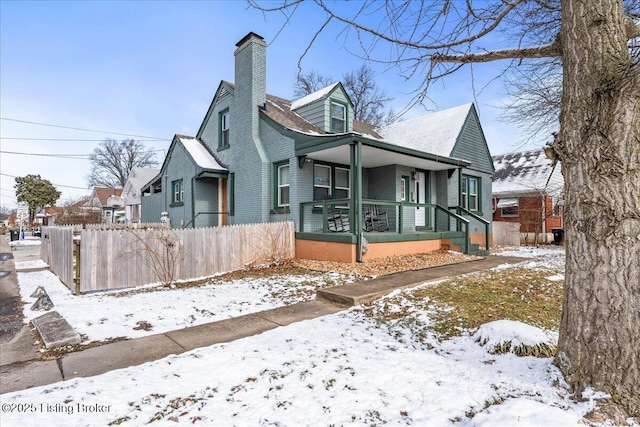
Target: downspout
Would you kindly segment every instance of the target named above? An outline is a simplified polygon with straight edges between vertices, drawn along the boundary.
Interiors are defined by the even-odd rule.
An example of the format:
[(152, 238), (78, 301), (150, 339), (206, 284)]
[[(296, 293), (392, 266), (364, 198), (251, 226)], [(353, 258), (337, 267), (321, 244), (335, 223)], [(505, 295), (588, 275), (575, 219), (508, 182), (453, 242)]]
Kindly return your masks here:
[(544, 193), (541, 198), (542, 208), (542, 231), (543, 235), (544, 243), (547, 243), (547, 239), (546, 220), (546, 196)]
[[(168, 203), (167, 198), (169, 191), (170, 193), (168, 186), (168, 175), (165, 173), (163, 177), (164, 179), (163, 189), (164, 195), (164, 211), (168, 213)], [(171, 216), (168, 217), (171, 218)]]
[(458, 206), (463, 206), (462, 197), (462, 168), (458, 168)]
[(192, 227), (195, 228), (195, 199), (194, 182), (196, 178), (194, 175), (191, 179), (191, 211), (192, 217), (190, 222), (193, 224)]

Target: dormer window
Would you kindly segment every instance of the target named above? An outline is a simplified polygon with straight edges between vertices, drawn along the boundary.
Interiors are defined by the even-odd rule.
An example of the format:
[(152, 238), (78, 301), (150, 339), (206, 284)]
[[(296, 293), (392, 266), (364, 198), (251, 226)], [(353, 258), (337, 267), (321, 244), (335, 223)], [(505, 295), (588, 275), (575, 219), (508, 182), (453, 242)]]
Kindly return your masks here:
[(335, 101), (331, 101), (331, 132), (340, 133), (346, 132), (346, 126), (347, 108), (345, 104)]
[(219, 149), (225, 148), (229, 147), (229, 121), (230, 115), (228, 109), (220, 112), (219, 119), (219, 127), (220, 131), (219, 138)]

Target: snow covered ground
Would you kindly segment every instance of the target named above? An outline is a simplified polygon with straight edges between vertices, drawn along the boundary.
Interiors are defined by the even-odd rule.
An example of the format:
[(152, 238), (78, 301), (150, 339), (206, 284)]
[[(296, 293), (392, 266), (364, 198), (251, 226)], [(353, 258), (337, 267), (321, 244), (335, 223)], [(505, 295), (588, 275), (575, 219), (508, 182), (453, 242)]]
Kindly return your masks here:
[[(470, 335), (441, 342), (431, 335), (421, 341), (411, 340), (414, 335), (402, 322), (382, 324), (366, 316), (357, 307), (337, 314), (294, 324), (230, 343), (201, 348), (187, 353), (89, 378), (82, 378), (2, 395), (2, 426), (51, 425), (165, 425), (186, 424), (224, 426), (378, 425), (455, 426), (568, 426), (585, 425), (581, 417), (595, 405), (597, 393), (589, 394), (579, 403), (572, 400), (560, 375), (549, 359), (491, 354)], [(235, 309), (227, 306), (261, 304), (257, 311), (275, 303), (264, 289), (276, 283), (234, 283), (212, 287), (208, 292), (221, 294), (207, 300), (212, 312)], [(70, 308), (67, 313), (96, 310), (103, 305), (112, 306), (103, 323), (114, 329), (123, 318), (116, 306), (128, 306), (134, 321), (151, 315), (138, 316), (138, 298), (158, 299), (169, 293), (174, 298), (190, 289), (129, 295), (117, 300), (104, 300), (114, 296), (94, 295), (83, 308)], [(549, 335), (525, 328), (515, 331), (509, 322), (498, 322), (482, 330), (482, 338), (495, 342), (513, 338), (514, 331), (522, 342), (533, 342)], [(550, 264), (561, 265), (563, 252), (558, 247), (539, 252), (539, 259), (521, 264), (533, 269)], [(168, 304), (162, 315), (190, 323), (172, 311), (188, 311), (195, 294)], [(39, 273), (19, 274), (20, 286), (49, 279)], [(62, 314), (66, 299), (58, 297), (51, 280), (45, 286)], [(90, 330), (103, 325), (95, 322), (84, 330), (91, 336)], [(381, 307), (391, 299), (382, 299), (375, 303)], [(120, 320), (111, 322), (111, 314)], [(152, 333), (159, 332), (159, 322)], [(205, 321), (215, 320), (209, 314)], [(226, 302), (216, 305), (218, 298)]]
[[(76, 296), (49, 271), (18, 273), (21, 297), (25, 303), (24, 312), (26, 322), (44, 313), (29, 309), (37, 299), (30, 296), (38, 286), (43, 286), (54, 304), (54, 308), (81, 334), (84, 343), (122, 337), (135, 338), (220, 320), (265, 310), (315, 298), (315, 288), (351, 282), (353, 278), (332, 273), (312, 275), (289, 275), (247, 280), (235, 280), (228, 282), (212, 279), (211, 283), (197, 287), (183, 288), (166, 288), (158, 284), (125, 290), (88, 294)], [(22, 268), (22, 263), (17, 263), (17, 268)], [(142, 289), (147, 292), (136, 292)]]

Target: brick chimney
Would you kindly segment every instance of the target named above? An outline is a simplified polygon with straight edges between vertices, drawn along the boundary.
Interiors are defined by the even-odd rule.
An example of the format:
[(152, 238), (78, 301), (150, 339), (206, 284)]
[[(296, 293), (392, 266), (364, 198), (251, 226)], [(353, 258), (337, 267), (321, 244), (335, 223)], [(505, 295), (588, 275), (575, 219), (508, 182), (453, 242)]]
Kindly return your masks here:
[(234, 111), (231, 116), (232, 143), (235, 147), (233, 157), (234, 170), (236, 174), (236, 188), (239, 193), (256, 195), (244, 206), (242, 200), (236, 200), (236, 212), (241, 212), (242, 218), (236, 217), (243, 222), (268, 222), (270, 209), (270, 196), (269, 186), (271, 169), (268, 157), (260, 137), (260, 109), (266, 102), (266, 43), (262, 37), (254, 33), (250, 32), (236, 44), (235, 57), (235, 72)]
[(257, 121), (259, 112), (258, 107), (264, 105), (266, 101), (266, 43), (262, 37), (252, 32), (250, 32), (236, 44), (235, 59), (235, 83), (236, 87), (235, 92), (237, 106), (244, 110), (246, 108), (252, 112), (251, 122), (257, 126)]

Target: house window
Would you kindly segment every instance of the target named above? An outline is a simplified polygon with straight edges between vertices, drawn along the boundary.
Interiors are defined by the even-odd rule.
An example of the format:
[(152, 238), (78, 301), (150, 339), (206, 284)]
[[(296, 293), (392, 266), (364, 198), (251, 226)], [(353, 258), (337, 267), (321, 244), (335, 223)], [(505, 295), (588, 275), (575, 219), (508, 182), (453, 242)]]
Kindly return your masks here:
[(319, 200), (330, 199), (332, 194), (331, 189), (332, 182), (331, 177), (331, 166), (319, 164), (314, 164), (314, 185), (313, 196), (314, 200)]
[[(313, 193), (314, 201), (318, 201), (330, 199), (346, 199), (350, 198), (350, 169), (340, 165), (314, 163), (314, 186)], [(320, 207), (319, 204), (314, 207)]]
[(229, 110), (227, 109), (220, 113), (219, 120), (220, 135), (219, 136), (219, 148), (225, 148), (229, 147), (229, 121), (230, 117)]
[(347, 109), (346, 105), (338, 102), (332, 101), (331, 104), (331, 132), (342, 133), (346, 132), (346, 125)]
[(408, 189), (409, 181), (409, 177), (407, 176), (402, 176), (400, 182), (400, 200), (403, 201), (407, 201), (407, 196), (409, 192)]
[(462, 202), (462, 207), (471, 211), (480, 211), (480, 202), (479, 193), (480, 183), (480, 179), (476, 177), (466, 176), (463, 175), (461, 184)]
[(509, 206), (511, 207), (507, 207), (501, 208), (501, 216), (504, 217), (517, 217), (519, 214), (518, 206)]
[(290, 201), (290, 195), (289, 166), (288, 161), (276, 165), (276, 198), (275, 196), (276, 203), (275, 208), (289, 207)]
[(519, 202), (517, 198), (502, 198), (497, 201), (496, 208), (501, 210), (501, 217), (517, 217), (519, 214)]
[(176, 204), (183, 203), (184, 199), (183, 182), (183, 180), (172, 181), (172, 204)]
[(336, 167), (335, 170), (335, 189), (334, 194), (336, 199), (345, 199), (350, 197), (350, 178), (348, 169)]

